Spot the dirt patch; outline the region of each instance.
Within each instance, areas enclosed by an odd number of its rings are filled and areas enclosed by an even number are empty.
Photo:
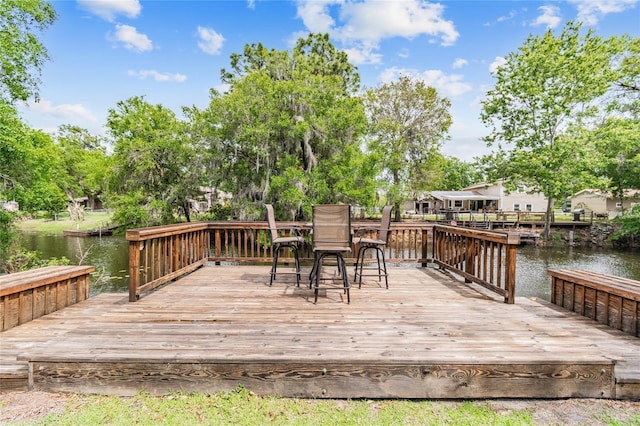
[[[34,390],[29,392],[4,392],[0,393],[0,424],[5,424],[8,422],[20,422],[36,420],[49,414],[63,412],[66,402],[72,397],[67,394],[40,392]]]
[[[640,425],[640,402],[596,399],[566,399],[562,400],[496,400],[487,402],[496,412],[516,410],[525,410],[531,412],[536,425],[587,425],[591,426],[616,424],[623,425]]]
[[[483,403],[498,413],[506,413],[516,410],[525,410],[531,412],[536,425],[566,425],[570,426],[585,425],[591,426],[617,424],[624,425],[640,425],[640,402],[593,399],[538,400],[488,400]],[[33,421],[52,413],[62,413],[68,401],[80,399],[83,395],[30,391],[28,392],[0,392],[0,423]],[[441,402],[451,406],[462,402]]]

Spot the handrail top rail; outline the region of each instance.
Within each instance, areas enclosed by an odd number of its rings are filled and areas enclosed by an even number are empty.
[[[205,223],[207,223],[209,229],[218,229],[223,228],[227,229],[242,228],[242,227],[252,229],[269,229],[267,221],[210,221]],[[431,222],[391,222],[391,228],[420,229],[431,229],[435,224]],[[278,221],[278,227],[295,227],[312,229],[312,221]],[[370,220],[364,219],[359,220],[355,219],[350,222],[353,227],[361,227],[374,225],[379,229],[379,219]]]
[[[203,230],[224,229],[268,229],[268,223],[264,221],[203,221],[201,222],[191,222],[145,228],[130,229],[126,231],[126,240],[131,241],[142,241]],[[520,244],[520,236],[514,233],[493,230],[489,231],[423,222],[391,222],[391,229],[433,229],[469,237],[479,237],[494,242],[509,244]],[[279,222],[280,226],[305,228],[310,226],[310,222],[291,222]],[[352,226],[357,227],[365,226],[373,222],[365,220],[352,221]]]
[[[480,237],[485,240],[512,245],[516,245],[520,244],[520,236],[519,234],[506,231],[500,231],[492,230],[490,231],[468,228],[438,224],[434,226],[434,231],[437,232],[439,231],[448,232],[458,235],[469,237]]]
[[[230,221],[220,220],[218,221],[211,221],[191,222],[143,228],[130,229],[126,231],[126,241],[143,241],[156,238],[167,237],[195,231],[219,229],[269,229],[267,221]],[[427,222],[397,222],[391,224],[391,228],[418,229],[431,229],[435,224]],[[278,221],[279,226],[288,227],[311,228],[310,222],[284,221]],[[357,227],[365,226],[378,222],[363,220],[352,222],[352,226]]]
[[[158,226],[143,228],[130,229],[126,231],[126,240],[131,241],[141,241],[155,238],[164,237],[181,234],[187,232],[197,231],[207,229],[208,222],[187,222],[176,224]]]

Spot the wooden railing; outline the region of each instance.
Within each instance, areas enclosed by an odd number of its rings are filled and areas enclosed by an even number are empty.
[[[211,252],[209,256],[209,261],[220,262],[249,262],[270,263],[273,258],[268,231],[268,224],[264,222],[237,222],[220,221],[208,223],[208,228],[211,234]],[[426,223],[392,223],[386,255],[387,262],[394,263],[420,263],[425,264],[429,261],[427,241],[429,232],[434,225]],[[291,222],[279,222],[278,226],[283,228],[292,227],[297,228],[310,243],[302,248],[299,254],[301,262],[311,263],[314,258],[311,249],[310,224]],[[353,222],[354,229],[379,225],[377,224],[368,224],[364,222]],[[292,257],[286,255],[279,257],[284,261],[294,261]]]
[[[129,243],[129,301],[136,301],[143,294],[198,268],[207,262],[224,263],[269,263],[274,259],[266,222],[213,221],[128,230],[126,236]],[[466,236],[475,235],[476,244],[486,247],[482,241],[491,236],[492,247],[497,253],[502,246],[502,234],[498,233],[435,225],[425,222],[392,223],[386,253],[387,262],[425,265],[434,261],[429,254],[429,242],[432,228],[436,236],[436,229],[449,230],[444,235],[453,235],[457,232],[464,232]],[[440,242],[441,250],[432,252],[441,267],[456,270],[456,263],[450,264],[448,240],[444,239]],[[501,280],[507,276],[509,286],[515,285],[515,279],[510,274],[515,274],[515,256],[512,267],[506,268],[508,272],[497,272],[500,278],[496,284],[489,286],[502,294],[506,294]],[[297,227],[310,242],[310,224],[291,222],[278,222],[279,227]],[[310,244],[306,244],[298,253],[302,263],[311,264],[313,257]],[[502,254],[490,258],[494,268],[500,265],[500,270],[505,269]],[[479,269],[480,275],[471,280],[482,283],[493,282]],[[369,227],[378,223],[354,222],[354,228]],[[286,253],[280,257],[282,262],[293,262],[293,257]],[[469,259],[474,259],[477,253],[473,251]],[[453,246],[458,247],[461,240],[456,240]],[[354,247],[353,254],[357,253],[357,247]],[[504,259],[512,259],[505,255]]]
[[[87,299],[90,292],[90,274],[96,269],[92,266],[49,266],[0,276],[0,330],[3,331]]]
[[[209,255],[209,235],[207,223],[191,223],[130,230],[126,231],[126,238],[129,242],[129,298],[131,302],[138,300],[140,295],[196,269],[205,263]]]
[[[515,300],[516,252],[520,239],[518,235],[504,232],[486,231],[451,226],[435,225],[433,231],[433,261],[441,267],[454,272],[464,277],[467,282],[474,282],[504,297],[505,303],[513,304]]]

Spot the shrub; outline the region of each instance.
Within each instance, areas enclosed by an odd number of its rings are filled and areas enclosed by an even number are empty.
[[[635,246],[640,239],[640,205],[637,205],[622,215],[613,220],[619,225],[619,229],[612,235],[611,239],[616,246],[623,247],[628,247]]]

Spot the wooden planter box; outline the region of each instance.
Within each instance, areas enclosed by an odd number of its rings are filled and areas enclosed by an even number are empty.
[[[89,298],[90,274],[96,269],[92,266],[52,266],[0,276],[0,331],[3,331]]]
[[[578,270],[549,270],[548,274],[552,277],[551,302],[585,316],[634,336],[640,337],[640,281],[613,276],[590,271]]]

